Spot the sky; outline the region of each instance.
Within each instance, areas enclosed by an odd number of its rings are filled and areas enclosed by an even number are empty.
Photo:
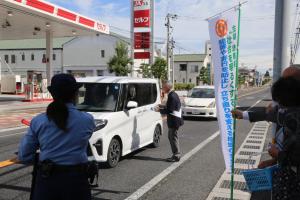
[[[175,53],[204,53],[205,42],[209,40],[208,29],[208,22],[204,19],[238,4],[239,0],[155,0],[155,30],[154,41],[158,44],[166,42],[166,35],[165,18],[168,13],[177,14],[179,18],[171,23],[174,28],[173,35],[175,42]],[[274,26],[275,0],[248,0],[248,2],[242,5],[241,16],[240,49],[240,62],[241,66],[252,68],[256,66],[258,70],[262,71],[273,67]],[[130,37],[130,0],[48,0],[48,1],[87,16],[104,22],[109,24],[111,31],[126,36]],[[292,9],[293,14],[292,19],[293,21],[296,11],[296,5],[298,0],[291,0],[294,7]]]

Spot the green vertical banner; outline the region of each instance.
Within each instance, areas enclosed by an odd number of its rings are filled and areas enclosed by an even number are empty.
[[[208,19],[209,25],[209,31],[212,48],[212,60],[214,68],[214,80],[217,114],[221,138],[221,145],[226,168],[226,172],[231,173],[231,191],[230,196],[233,200],[234,178],[234,164],[235,142],[236,121],[231,114],[231,110],[236,109],[237,100],[238,78],[239,37],[240,29],[240,5],[235,7]]]

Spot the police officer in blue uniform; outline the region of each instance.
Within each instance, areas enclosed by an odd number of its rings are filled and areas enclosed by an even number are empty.
[[[86,153],[87,145],[95,127],[94,119],[90,114],[78,111],[75,107],[75,100],[78,93],[78,89],[83,85],[76,82],[75,78],[71,75],[67,74],[59,74],[52,77],[51,84],[48,89],[54,100],[47,108],[47,112],[40,114],[32,119],[29,130],[21,141],[18,154],[18,158],[21,163],[28,164],[33,162],[36,151],[40,148],[39,160],[36,179],[34,187],[33,196],[34,200],[91,200],[91,193],[86,172],[88,159]]]

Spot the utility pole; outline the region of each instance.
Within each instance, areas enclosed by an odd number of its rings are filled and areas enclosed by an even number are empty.
[[[171,52],[173,52],[173,50],[172,50],[174,45],[173,44],[173,40],[172,36],[171,38],[173,28],[170,23],[171,19],[174,20],[178,19],[176,14],[172,14],[168,13],[166,17],[166,23],[165,25],[167,29],[167,77],[170,82],[171,78]],[[172,81],[174,84],[174,79],[172,78],[173,79]],[[172,38],[172,42],[170,39]],[[172,71],[173,73],[174,75],[174,71]],[[173,74],[172,77],[174,76]]]
[[[171,49],[170,47],[171,56],[170,54],[171,59],[169,60],[171,60],[171,64],[170,64],[172,71],[172,77],[171,81],[172,79],[172,83],[174,86],[175,77],[174,62],[174,54],[175,42],[173,38],[173,36],[170,42]]]
[[[289,0],[276,0],[275,11],[275,19],[274,40],[274,53],[273,62],[274,60],[273,67],[273,82],[275,82],[281,75],[281,73],[284,69],[285,68],[289,66],[290,62],[290,48],[291,26],[291,1]]]
[[[288,67],[290,62],[290,40],[291,22],[290,18],[291,12],[291,1],[289,0],[276,0],[275,9],[275,17],[274,40],[274,46],[273,69],[273,83],[277,81],[279,79],[284,68]],[[276,130],[276,124],[272,123],[272,136],[273,140],[275,138]]]

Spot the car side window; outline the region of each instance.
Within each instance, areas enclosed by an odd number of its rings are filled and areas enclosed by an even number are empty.
[[[155,103],[157,98],[157,89],[156,84],[148,83],[130,83],[132,84],[128,84],[126,95],[127,97],[125,103],[125,107],[129,101],[134,101],[138,103],[138,107],[139,107]]]
[[[151,83],[140,83],[138,84],[137,85],[137,100],[139,104],[139,106],[143,106],[148,105],[155,103],[155,102],[157,98],[157,92],[156,85]]]

